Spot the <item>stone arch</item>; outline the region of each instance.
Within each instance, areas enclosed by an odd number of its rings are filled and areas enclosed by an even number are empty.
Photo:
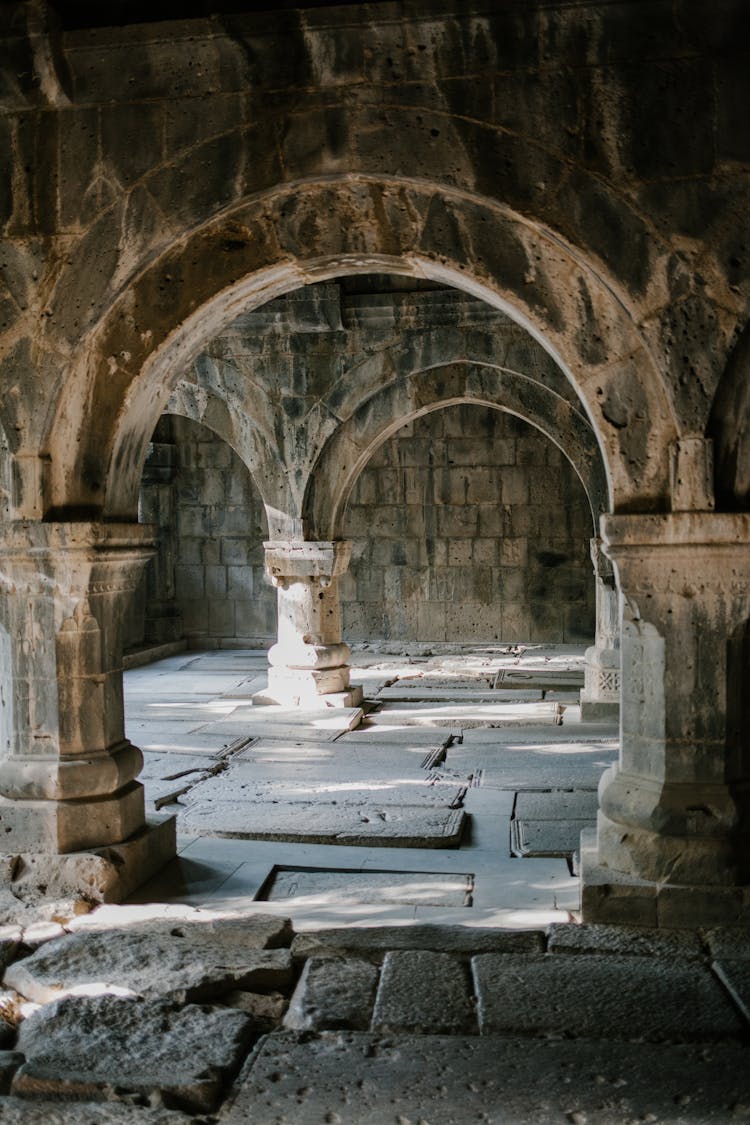
[[[714,477],[716,504],[719,509],[726,511],[750,509],[750,322],[740,333],[718,386],[706,431],[714,444]]]
[[[457,362],[412,373],[387,385],[364,402],[339,428],[328,442],[311,475],[302,518],[311,537],[323,540],[340,538],[342,521],[346,503],[359,473],[377,448],[407,422],[434,410],[461,403],[469,403],[507,411],[523,419],[542,432],[560,448],[575,470],[587,495],[592,516],[592,534],[596,535],[599,515],[607,510],[609,501],[604,467],[593,431],[581,413],[553,391],[518,373],[489,365]]]
[[[577,389],[601,446],[615,511],[661,510],[668,506],[669,491],[666,448],[678,431],[663,379],[629,311],[593,266],[550,231],[486,199],[421,183],[346,176],[336,180],[292,186],[237,205],[180,240],[137,275],[110,308],[71,362],[62,400],[47,437],[47,448],[63,451],[50,466],[45,507],[51,517],[71,510],[103,514],[107,518],[133,518],[139,474],[149,435],[181,370],[208,339],[241,312],[303,284],[351,273],[388,272],[430,278],[475,294],[525,326],[556,359]]]

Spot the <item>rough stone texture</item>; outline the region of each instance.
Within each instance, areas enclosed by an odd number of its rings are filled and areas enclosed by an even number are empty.
[[[713,970],[726,987],[750,1028],[750,960],[737,960],[723,959],[713,963]]]
[[[251,1019],[254,1029],[260,1033],[267,1033],[274,1029],[281,1021],[287,1009],[289,1002],[288,998],[280,993],[261,994],[244,991],[235,991],[222,996],[221,1001],[223,1005],[234,1008],[243,1012]]]
[[[400,1037],[345,1032],[301,1040],[293,1033],[276,1033],[265,1040],[258,1055],[243,1068],[236,1098],[221,1115],[221,1125],[240,1125],[252,1120],[294,1121],[295,1125],[326,1125],[332,1121],[362,1125],[394,1125],[408,1121],[444,1125],[470,1121],[496,1121],[508,1125],[610,1125],[628,1122],[664,1121],[674,1125],[722,1125],[743,1117],[750,1102],[750,1085],[744,1045],[660,1045],[629,1043],[543,1041],[520,1038]]]
[[[449,954],[403,950],[387,952],[384,959],[372,1020],[372,1030],[396,1033],[429,1034],[466,1034],[476,1030],[476,1017],[470,995],[466,966]]]
[[[117,1103],[61,1102],[34,1099],[30,1100],[12,1097],[1,1097],[0,1102],[0,1119],[8,1125],[187,1125],[196,1118],[169,1109],[122,1105]]]
[[[336,928],[296,934],[292,943],[292,954],[295,960],[316,956],[350,955],[371,957],[379,961],[387,950],[421,950],[450,953],[458,955],[485,952],[542,953],[545,947],[544,934],[539,931],[508,930],[463,926],[427,925],[407,925],[403,926],[359,927]]]
[[[424,809],[418,806],[363,806],[349,809],[331,805],[303,804],[264,804],[242,801],[196,801],[179,818],[181,831],[191,835],[375,847],[428,848],[458,847],[467,819],[462,810]]]
[[[662,957],[671,959],[700,958],[703,954],[702,944],[698,934],[690,931],[645,929],[629,926],[609,926],[593,924],[572,925],[568,924],[552,924],[548,930],[547,949],[551,953],[638,955],[650,957]]]
[[[743,1022],[707,968],[697,963],[612,955],[600,957],[549,955],[525,959],[512,955],[481,954],[472,961],[481,1033],[486,1035],[519,1033],[573,1037],[684,1042],[719,1039],[743,1034]]]
[[[746,927],[727,927],[708,930],[705,936],[706,944],[712,956],[717,959],[728,958],[734,960],[750,960],[750,930]]]
[[[470,906],[470,895],[474,880],[469,875],[422,872],[337,872],[281,871],[274,878],[273,884],[264,898],[268,901],[294,899],[312,903],[344,902],[349,905],[373,903],[395,903],[403,905],[460,907]]]
[[[377,968],[370,962],[353,958],[323,957],[310,957],[306,963],[284,1020],[284,1027],[295,1030],[315,1030],[338,1029],[365,1030],[369,1028],[378,977]]]
[[[151,922],[133,925],[121,931],[83,931],[52,941],[24,960],[13,963],[6,971],[4,982],[29,999],[44,1003],[59,996],[100,986],[142,996],[167,997],[180,1001],[208,999],[239,988],[271,990],[286,986],[291,981],[291,960],[289,950],[263,947],[278,945],[289,937],[288,921],[263,916],[239,920]]]
[[[124,1100],[136,1093],[148,1096],[158,1093],[167,1106],[194,1112],[214,1110],[228,1079],[238,1069],[252,1039],[251,1021],[240,1011],[191,1005],[181,1008],[162,1001],[143,1001],[106,996],[63,999],[40,1009],[22,1024],[18,1045],[27,1060],[14,1077],[12,1094],[35,1098],[54,1096],[78,1099]]]

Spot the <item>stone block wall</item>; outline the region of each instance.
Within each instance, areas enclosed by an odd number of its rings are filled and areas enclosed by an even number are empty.
[[[184,633],[190,647],[215,647],[254,644],[273,638],[275,631],[275,592],[264,580],[263,541],[267,536],[264,507],[252,477],[233,450],[209,429],[185,418],[172,418],[172,430],[179,464],[175,475],[174,574],[175,599],[181,611]]]
[[[588,544],[593,529],[584,490],[571,466],[554,445],[535,428],[509,414],[472,404],[439,409],[403,427],[377,451],[355,485],[347,510],[344,534],[353,541],[352,564],[340,584],[345,639],[353,643],[377,639],[438,642],[503,641],[591,642],[594,630],[594,585]],[[264,577],[262,541],[267,535],[263,503],[251,476],[229,445],[206,427],[184,418],[170,417],[173,450],[172,500],[165,508],[164,480],[151,481],[150,489],[159,488],[160,510],[172,513],[155,566],[162,568],[162,600],[150,581],[144,631],[148,641],[149,618],[172,596],[189,647],[229,647],[272,643],[275,636],[276,593]],[[157,520],[159,509],[144,498],[144,510]],[[167,575],[163,559],[173,559],[173,575]]]
[[[504,412],[463,404],[435,411],[404,427],[377,451],[359,478],[348,505],[344,534],[354,542],[350,571],[341,581],[344,635],[351,642],[375,638],[429,641],[515,641],[590,642],[594,632],[594,583],[589,553],[592,519],[582,485],[559,449],[534,427]]]

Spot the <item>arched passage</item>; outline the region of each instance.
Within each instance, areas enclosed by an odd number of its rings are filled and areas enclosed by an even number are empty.
[[[590,560],[591,511],[586,493],[572,466],[543,432],[509,412],[471,402],[443,404],[414,416],[373,450],[354,483],[340,521],[341,536],[352,543],[350,567],[340,582],[343,634],[348,643],[375,640],[439,643],[453,645],[511,643],[591,644],[595,628],[595,584]]]
[[[673,413],[659,372],[631,316],[595,271],[549,232],[486,200],[419,184],[348,178],[274,193],[233,209],[177,243],[134,280],[71,362],[64,401],[48,434],[48,445],[64,451],[51,466],[46,504],[50,514],[71,509],[103,512],[108,518],[132,516],[146,443],[179,372],[208,339],[243,310],[307,282],[355,272],[391,272],[433,278],[476,294],[524,324],[557,359],[577,389],[605,455],[615,510],[658,510],[667,507],[669,491],[664,451],[677,434]],[[583,300],[590,333],[579,332]]]
[[[594,434],[585,418],[560,396],[521,374],[485,365],[466,363],[455,363],[414,373],[388,385],[367,400],[342,424],[328,443],[315,467],[305,503],[304,517],[313,537],[323,539],[340,537],[343,511],[357,475],[378,446],[405,423],[432,410],[459,403],[473,403],[508,411],[529,422],[548,436],[562,451],[575,469],[587,494],[591,511],[591,533],[595,535],[599,515],[607,509],[608,498],[604,468]]]

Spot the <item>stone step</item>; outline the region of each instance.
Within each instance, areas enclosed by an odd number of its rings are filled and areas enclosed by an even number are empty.
[[[247,1122],[292,1122],[296,1125],[322,1125],[333,1122],[349,1125],[382,1125],[386,1122],[428,1122],[432,1125],[474,1121],[496,1122],[508,1125],[623,1125],[627,1122],[656,1121],[720,1125],[743,1115],[750,1102],[750,1072],[745,1045],[724,1043],[719,1050],[696,1044],[662,1045],[656,1051],[651,1043],[620,1042],[615,1049],[608,1042],[485,1037],[390,1035],[345,1031],[311,1036],[307,1033],[279,1032],[269,1035],[243,1069],[233,1094],[219,1116],[220,1125],[243,1125]]]

